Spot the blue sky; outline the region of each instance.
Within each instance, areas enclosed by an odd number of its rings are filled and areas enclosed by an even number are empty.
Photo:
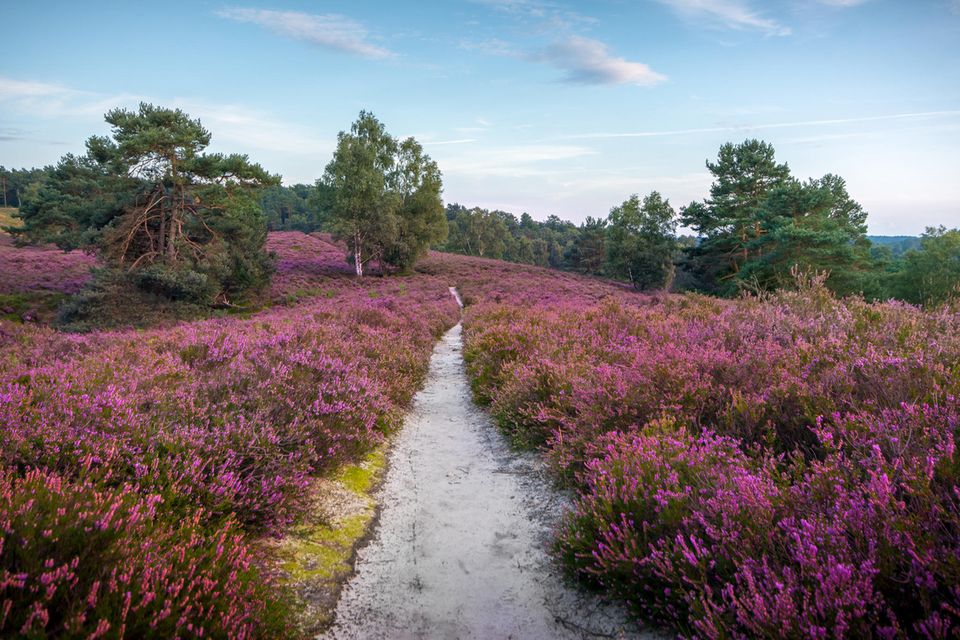
[[[17,167],[51,164],[67,152],[82,152],[86,137],[108,132],[101,115],[115,106],[134,107],[141,100],[184,109],[212,131],[214,150],[246,153],[289,183],[313,181],[322,174],[340,130],[347,129],[362,108],[373,111],[395,136],[415,135],[444,171],[446,201],[581,221],[588,215],[602,216],[631,194],[660,190],[676,207],[706,196],[711,179],[704,166],[722,143],[757,136],[770,142],[799,178],[843,175],[853,196],[868,209],[871,234],[921,233],[927,225],[960,226],[960,0],[595,0],[457,0],[417,2],[255,0],[251,2],[55,2],[2,0],[6,33],[0,44],[0,164]]]

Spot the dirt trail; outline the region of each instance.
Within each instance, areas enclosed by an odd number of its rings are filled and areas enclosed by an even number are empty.
[[[358,553],[356,574],[342,592],[334,626],[325,637],[336,639],[373,638],[456,638],[461,639],[642,637],[617,608],[565,587],[554,565],[544,551],[565,499],[548,485],[536,456],[511,452],[488,418],[472,401],[461,355],[461,325],[457,325],[444,336],[433,354],[426,386],[415,398],[413,410],[390,455],[389,470],[378,496],[382,508],[378,530],[370,543]]]

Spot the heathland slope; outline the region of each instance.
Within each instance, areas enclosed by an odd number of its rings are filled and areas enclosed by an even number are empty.
[[[283,584],[302,572],[300,553],[279,570],[264,539],[284,538],[308,519],[323,479],[381,447],[398,427],[423,379],[436,342],[461,316],[448,288],[456,285],[464,299],[464,354],[472,390],[515,444],[543,450],[556,478],[576,491],[577,500],[557,534],[554,549],[573,577],[623,598],[639,617],[700,637],[820,637],[828,632],[863,637],[948,637],[960,628],[960,461],[955,444],[960,422],[960,310],[835,299],[814,280],[777,296],[726,301],[698,296],[645,296],[602,280],[476,258],[431,253],[410,276],[354,278],[340,248],[322,237],[290,232],[270,235],[269,247],[277,253],[277,272],[261,310],[143,330],[99,331],[80,336],[55,332],[12,311],[0,326],[0,635],[87,635],[122,629],[127,635],[289,636],[292,623]],[[86,256],[57,254],[58,264],[0,242],[0,280],[7,295],[28,298],[77,281],[88,266]],[[323,539],[304,548],[326,553]]]

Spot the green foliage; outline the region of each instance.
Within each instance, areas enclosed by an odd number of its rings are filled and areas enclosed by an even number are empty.
[[[386,263],[406,272],[410,271],[415,263],[431,246],[447,239],[448,228],[441,197],[442,183],[441,174],[437,164],[424,154],[421,145],[412,138],[407,138],[399,144],[396,167],[392,182],[400,200],[398,209],[397,236],[385,245],[383,258]]]
[[[18,214],[18,209],[10,207],[8,208],[0,208],[0,232],[4,231],[6,227],[17,227],[21,226],[22,222]]]
[[[81,291],[65,300],[59,309],[55,323],[62,329],[71,332],[83,333],[104,328],[139,328],[201,318],[209,313],[210,283],[203,274],[187,270],[176,272],[162,264],[131,272],[112,268],[103,268],[94,270],[92,279]]]
[[[607,273],[615,277],[628,280],[636,289],[645,290],[668,287],[673,275],[673,257],[677,247],[674,235],[676,227],[676,215],[668,200],[664,200],[658,192],[653,191],[641,201],[636,193],[619,206],[611,209],[607,239]]]
[[[825,285],[840,295],[864,291],[865,277],[872,267],[869,242],[865,237],[866,215],[861,206],[850,198],[842,178],[829,174],[818,180],[812,179],[804,183],[791,180],[772,189],[756,213],[762,233],[746,245],[750,258],[734,277],[734,282],[755,284],[764,290],[791,288],[795,280],[792,272],[798,269],[808,272],[824,272],[829,274]]]
[[[893,292],[896,297],[912,303],[928,305],[936,305],[960,294],[960,229],[948,230],[942,226],[938,228],[928,228],[921,238],[919,250],[913,249],[905,254],[899,270],[893,277]]]
[[[52,168],[44,181],[34,183],[23,193],[19,215],[23,222],[22,227],[10,230],[20,243],[40,244],[50,242],[65,250],[95,246],[102,237],[104,230],[123,214],[125,208],[133,205],[137,187],[136,181],[113,171],[109,166],[89,155],[79,156],[67,154]]]
[[[210,279],[204,274],[188,270],[177,270],[162,264],[156,263],[136,272],[136,283],[138,288],[146,292],[158,294],[173,300],[181,300],[201,304],[208,304],[215,293]]]
[[[35,321],[45,323],[55,316],[58,308],[67,296],[60,292],[49,291],[40,289],[24,292],[0,294],[0,320],[4,320],[18,323]]]
[[[318,182],[318,202],[329,201],[328,227],[337,237],[346,241],[358,276],[363,274],[364,265],[373,260],[379,261],[381,265],[409,270],[417,259],[425,253],[431,243],[441,241],[446,235],[446,223],[440,198],[442,185],[439,168],[423,151],[421,145],[411,138],[398,143],[372,113],[362,111],[350,131],[339,133],[337,148],[322,180]]]
[[[331,207],[329,188],[323,185],[296,184],[292,186],[275,186],[264,190],[259,202],[269,230],[296,230],[306,232],[324,230]]]
[[[715,179],[710,191],[710,199],[702,203],[693,203],[681,210],[681,222],[699,233],[702,239],[699,245],[691,252],[688,267],[699,279],[701,288],[710,291],[733,291],[736,287],[729,282],[749,259],[749,243],[760,236],[762,232],[757,212],[771,188],[787,181],[790,175],[788,165],[776,163],[772,145],[752,138],[738,145],[727,143],[721,146],[716,163],[705,162]]]
[[[579,229],[579,234],[568,250],[565,256],[569,269],[580,273],[599,274],[606,274],[608,222],[606,219],[594,218],[588,216]]]
[[[449,231],[445,248],[449,251],[469,255],[502,259],[506,250],[509,237],[509,229],[501,212],[482,209],[477,207],[470,209],[455,204],[447,206],[446,213],[448,219]]]
[[[459,204],[448,204],[446,214],[450,230],[447,242],[441,247],[446,251],[558,269],[586,271],[585,265],[590,263],[602,265],[603,241],[596,242],[597,229],[587,231],[595,245],[591,248],[584,247],[583,255],[579,251],[579,241],[585,230],[551,215],[545,222],[536,221],[528,214],[524,212],[518,220],[513,214],[498,210],[488,210],[476,207],[470,210]],[[600,225],[602,234],[603,221],[588,219],[588,225]]]
[[[873,297],[882,296],[877,271],[881,257],[872,254],[866,235],[866,211],[848,195],[844,179],[831,174],[802,183],[792,177],[786,164],[777,164],[772,145],[756,140],[748,140],[738,145],[728,143],[721,146],[716,163],[706,162],[715,179],[707,201],[692,203],[681,210],[681,221],[701,235],[700,243],[686,250],[684,267],[695,288],[709,292],[729,295],[742,290],[771,290],[792,286],[795,272],[830,274],[825,283],[835,293],[844,294],[862,292]]]
[[[171,293],[174,299],[225,301],[266,284],[272,270],[269,256],[265,253],[266,225],[259,204],[259,191],[280,181],[243,155],[204,154],[212,134],[183,112],[142,103],[137,111],[114,109],[104,117],[111,126],[111,136],[92,136],[87,142],[86,156],[66,155],[42,183],[36,183],[25,193],[20,213],[24,227],[15,231],[20,241],[33,243],[54,242],[63,249],[84,248],[96,250],[110,267],[131,272],[147,271],[132,278],[153,293]],[[189,294],[179,285],[190,281]]]
[[[868,235],[867,238],[872,244],[875,247],[887,249],[893,257],[900,257],[911,249],[920,249],[920,238],[916,236],[880,236]]]
[[[18,208],[21,204],[21,197],[36,183],[42,182],[52,171],[52,167],[25,169],[10,169],[0,166],[0,208]]]

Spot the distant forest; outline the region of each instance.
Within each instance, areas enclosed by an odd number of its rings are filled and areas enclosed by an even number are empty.
[[[643,290],[693,291],[726,296],[788,288],[806,277],[823,277],[828,287],[839,295],[859,294],[870,300],[895,298],[918,304],[937,304],[955,295],[960,281],[960,230],[930,227],[922,236],[866,236],[866,211],[848,194],[843,178],[830,174],[803,182],[793,177],[787,165],[775,162],[773,146],[756,139],[721,146],[716,161],[706,161],[714,180],[708,199],[675,208],[656,191],[627,198],[604,218],[588,218],[578,225],[553,215],[541,222],[531,216],[452,203],[445,206],[447,239],[433,242],[434,249],[617,279]],[[260,203],[268,230],[335,231],[336,187],[322,178],[312,185],[269,186],[261,191]],[[0,167],[3,206],[16,207],[35,194],[56,168],[8,170]],[[693,230],[695,236],[676,233],[680,226]]]

